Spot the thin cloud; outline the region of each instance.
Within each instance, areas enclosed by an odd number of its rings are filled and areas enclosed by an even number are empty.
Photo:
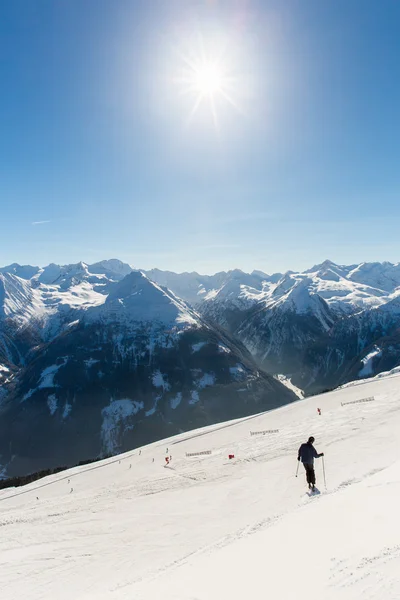
[[[32,224],[33,226],[38,225],[49,223],[52,221],[50,220],[42,220],[40,221],[36,221],[32,222]]]

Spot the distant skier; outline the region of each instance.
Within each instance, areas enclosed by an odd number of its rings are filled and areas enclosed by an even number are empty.
[[[318,454],[316,450],[313,445],[315,438],[311,436],[308,440],[307,443],[303,443],[300,447],[298,453],[298,461],[302,462],[306,472],[306,478],[308,485],[309,489],[314,490],[316,481],[314,467],[314,458],[324,457],[324,453]]]
[[[318,408],[317,409],[319,416],[321,416],[321,410],[322,409]]]

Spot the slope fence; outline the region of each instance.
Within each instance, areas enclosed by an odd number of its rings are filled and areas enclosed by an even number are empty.
[[[341,402],[341,406],[343,406],[353,404],[363,403],[367,402],[371,402],[375,400],[375,398],[373,397],[369,397],[362,399],[353,401],[345,402]]]
[[[212,453],[212,451],[210,450],[205,450],[207,451],[202,451],[190,453],[186,453],[186,457],[193,457],[205,455],[211,455]]]

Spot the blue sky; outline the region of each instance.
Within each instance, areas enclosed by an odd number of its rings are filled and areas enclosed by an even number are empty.
[[[400,3],[396,0],[126,0],[15,0],[0,3],[0,265],[16,262],[34,264],[88,262],[117,257],[138,267],[211,272],[237,267],[247,270],[260,269],[268,272],[301,269],[328,258],[346,264],[369,260],[400,260],[400,35]],[[224,78],[229,81],[229,101],[218,91],[215,96],[215,118],[207,98],[191,116],[200,91],[188,92],[182,78],[187,62],[200,61],[202,47],[209,61],[218,56]]]

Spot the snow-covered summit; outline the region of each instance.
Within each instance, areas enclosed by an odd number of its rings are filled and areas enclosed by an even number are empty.
[[[120,319],[135,322],[154,322],[166,324],[187,324],[194,325],[198,323],[199,319],[195,313],[170,291],[149,280],[143,272],[133,271],[118,282],[109,294],[104,304],[88,312],[86,318],[90,321],[98,318],[116,320]]]
[[[337,275],[341,277],[346,277],[351,270],[356,266],[354,265],[349,266],[343,265],[339,265],[328,259],[319,264],[315,265],[303,272],[312,274],[311,273],[322,278],[331,276],[333,274]]]
[[[282,292],[286,293],[301,278],[308,277],[310,292],[319,294],[335,312],[345,314],[383,304],[388,296],[400,288],[400,263],[362,263],[358,265],[339,265],[328,259],[302,272],[288,271],[284,274],[275,273],[271,276],[260,270],[256,270],[249,274],[237,269],[212,275],[201,275],[196,272],[177,273],[155,269],[144,272],[148,278],[158,284],[171,290],[177,296],[194,307],[209,301],[235,302],[237,297],[241,306],[247,297],[250,306],[256,301],[266,301],[270,295],[275,297]],[[0,268],[0,272],[10,273],[26,280],[31,280],[50,285],[58,285],[64,289],[83,281],[105,288],[103,293],[108,293],[110,284],[121,280],[134,269],[129,265],[117,259],[108,259],[89,265],[82,262],[76,264],[60,266],[52,263],[42,268],[27,265],[21,266],[16,263]],[[245,287],[249,288],[247,295]]]
[[[94,285],[97,284],[106,284],[108,281],[104,274],[94,274],[90,272],[87,264],[82,262],[78,262],[80,263],[68,265],[61,267],[57,278],[53,281],[53,285],[58,285],[62,289],[67,289],[73,285],[76,285],[86,281]]]
[[[43,268],[39,270],[39,271],[35,277],[35,279],[40,283],[48,284],[52,284],[56,282],[59,278],[62,272],[62,267],[54,263],[50,263],[50,264]]]
[[[286,310],[290,310],[298,314],[304,314],[309,313],[316,314],[322,318],[322,314],[325,313],[325,319],[328,315],[328,307],[325,301],[316,293],[312,291],[311,287],[312,279],[306,278],[298,278],[285,294],[281,295],[276,302],[272,301],[272,303],[267,305],[271,307],[273,306],[283,308]]]
[[[40,295],[32,286],[30,282],[9,273],[5,272],[0,274],[0,318],[15,319],[20,327],[32,317],[40,317],[43,311],[43,304],[41,300]]]
[[[250,275],[240,270],[236,269],[228,272],[222,284],[219,288],[213,289],[207,292],[204,297],[204,301],[230,301],[234,303],[238,300],[248,297],[249,299],[259,295],[262,289],[262,279],[260,276],[252,274]]]
[[[133,268],[132,266],[117,259],[108,259],[89,265],[88,269],[90,273],[107,275],[106,276],[113,280],[119,280],[127,275],[132,272]]]
[[[284,295],[302,279],[307,279],[310,294],[318,294],[329,306],[331,310],[340,315],[344,315],[378,306],[389,300],[388,296],[400,285],[400,277],[398,273],[398,266],[390,263],[377,263],[357,265],[338,265],[332,261],[326,260],[302,272],[288,271],[284,274],[275,274],[270,276],[261,271],[253,271],[250,275],[237,269],[232,271],[218,273],[212,276],[203,276],[196,273],[185,273],[179,274],[155,269],[146,272],[148,277],[158,283],[167,287],[184,300],[195,306],[212,302],[213,307],[201,309],[206,313],[218,313],[217,303],[236,305],[242,309],[251,308],[255,302],[264,303]]]
[[[4,267],[0,267],[0,273],[7,273],[12,274],[26,280],[30,279],[36,275],[40,271],[39,267],[28,265],[20,265],[17,263],[13,263]]]
[[[348,274],[348,278],[352,281],[366,284],[374,288],[378,288],[387,292],[393,292],[396,288],[400,286],[400,263],[395,263],[385,262],[381,263],[377,262],[369,263],[365,262],[353,268]]]
[[[342,382],[348,361],[359,360],[380,337],[385,337],[380,363],[384,369],[392,369],[399,327],[400,263],[367,263],[344,265],[327,260],[301,272],[288,271],[283,274],[268,275],[260,270],[249,274],[237,269],[212,275],[201,275],[195,272],[176,273],[155,269],[143,272],[147,280],[137,275],[130,265],[115,258],[90,265],[83,262],[62,266],[52,263],[42,268],[13,264],[3,268],[3,275],[18,276],[23,285],[21,289],[9,287],[7,306],[15,326],[24,322],[35,328],[35,336],[47,342],[74,322],[85,318],[87,322],[97,318],[110,322],[114,319],[129,323],[160,319],[160,323],[193,323],[199,320],[199,314],[209,323],[223,329],[246,345],[264,367],[275,373],[296,378],[293,361],[296,357],[296,369],[308,362],[311,373],[306,376],[303,369],[302,381],[294,380],[299,387],[316,385],[322,371],[327,375],[334,362],[339,373],[335,382]],[[354,336],[350,345],[348,331]],[[325,355],[322,349],[330,347]],[[10,313],[10,305],[16,308]]]

